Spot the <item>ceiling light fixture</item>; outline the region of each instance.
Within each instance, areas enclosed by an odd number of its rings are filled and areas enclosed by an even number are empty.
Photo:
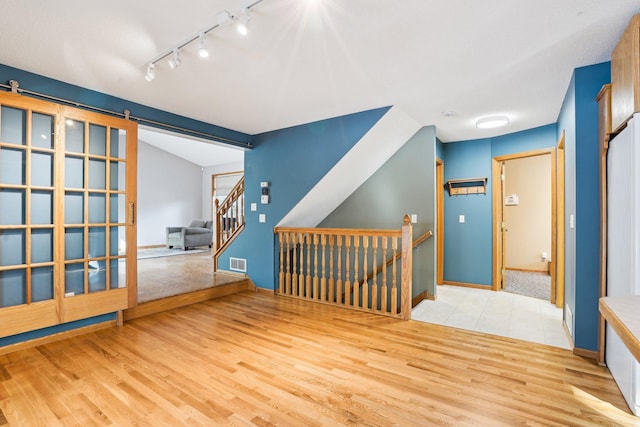
[[[149,65],[148,63],[147,70],[145,76],[145,80],[149,82],[152,82],[155,78],[155,64],[151,63]]]
[[[199,38],[199,44],[198,53],[201,58],[205,58],[209,57],[209,52],[206,45],[206,35],[202,32]]]
[[[236,27],[238,32],[243,36],[247,36],[249,31],[248,27],[251,17],[248,8],[244,8],[237,17],[237,23]]]
[[[255,0],[244,7],[237,13],[231,13],[225,10],[216,15],[216,23],[200,31],[188,39],[169,50],[164,52],[148,63],[146,72],[144,76],[149,83],[155,79],[155,66],[160,62],[168,58],[168,64],[173,69],[178,68],[182,62],[182,56],[180,51],[195,41],[199,41],[198,50],[198,55],[203,58],[209,57],[209,52],[206,45],[206,38],[207,34],[218,28],[234,22],[235,21],[238,32],[246,36],[248,33],[248,25],[251,18],[249,10],[265,0]]]
[[[179,50],[174,48],[172,57],[169,61],[169,65],[171,69],[175,69],[179,67],[181,65],[182,61],[182,57]]]
[[[479,119],[476,123],[476,127],[482,129],[490,129],[505,126],[511,122],[507,116],[490,116]]]

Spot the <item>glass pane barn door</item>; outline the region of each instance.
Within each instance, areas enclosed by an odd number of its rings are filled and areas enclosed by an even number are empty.
[[[6,336],[119,310],[135,304],[135,176],[137,126],[132,122],[62,106],[13,94],[0,94],[0,325],[0,336]]]

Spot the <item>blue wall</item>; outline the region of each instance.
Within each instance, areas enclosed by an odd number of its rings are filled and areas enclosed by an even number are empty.
[[[595,99],[602,86],[610,82],[610,62],[603,63],[576,69],[559,116],[559,131],[565,130],[565,148],[567,182],[575,177],[574,181],[565,187],[566,207],[566,266],[573,264],[565,277],[565,295],[570,297],[566,302],[573,314],[573,325],[569,325],[572,330],[575,347],[593,351],[598,351],[598,299],[600,294],[599,275],[599,234],[600,224],[599,201],[599,181],[598,166],[599,162],[598,137],[598,108]],[[575,230],[569,227],[568,221],[571,214],[575,214]]]
[[[557,141],[556,124],[550,124],[545,126],[492,138],[442,144],[445,182],[451,179],[464,178],[487,177],[487,194],[450,196],[445,192],[444,209],[444,281],[466,283],[491,286],[492,282],[492,190],[491,170],[493,157],[545,148],[554,147]],[[459,223],[459,215],[465,215],[465,223]]]
[[[258,203],[258,210],[252,213],[248,208],[245,213],[245,229],[219,259],[219,269],[228,270],[229,257],[247,258],[247,273],[257,286],[268,289],[274,289],[275,281],[274,227],[297,203],[364,135],[386,112],[389,108],[385,107],[261,134],[253,136],[254,148],[245,154],[245,206],[249,207],[251,203]],[[260,181],[270,181],[271,202],[267,205],[260,204]],[[258,214],[266,214],[266,223],[258,223]]]
[[[80,320],[28,332],[0,338],[0,347],[14,344],[26,341],[44,337],[82,327],[109,321],[116,321],[116,316],[114,312],[107,314]]]
[[[133,116],[187,129],[191,131],[206,133],[234,140],[244,144],[251,143],[251,135],[170,113],[102,93],[66,83],[4,65],[0,64],[0,83],[8,84],[9,80],[15,80],[19,82],[20,88],[60,98],[103,109],[122,113],[126,109],[130,111],[131,116]],[[180,131],[168,128],[176,133]]]

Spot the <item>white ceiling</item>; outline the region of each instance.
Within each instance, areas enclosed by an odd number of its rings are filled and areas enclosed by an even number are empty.
[[[252,134],[387,105],[399,106],[422,125],[436,125],[439,138],[448,141],[480,138],[555,123],[573,68],[609,60],[612,49],[633,14],[640,12],[639,0],[347,0],[265,0],[253,8],[250,37],[243,38],[230,26],[217,29],[207,38],[212,54],[205,60],[198,58],[195,44],[184,49],[182,66],[171,71],[165,61],[158,64],[156,80],[149,84],[143,78],[148,62],[214,22],[221,10],[239,11],[243,0],[157,0],[153,1],[3,0],[0,18],[0,62],[5,64],[186,116]],[[512,124],[496,131],[479,130],[473,125],[479,117],[491,114],[508,114]],[[452,117],[443,117],[444,110],[456,112]]]
[[[236,169],[236,164],[243,161],[244,157],[244,150],[237,148],[232,148],[227,145],[214,143],[189,137],[185,137],[172,132],[167,132],[146,127],[139,127],[138,132],[138,140],[142,141],[182,158],[201,167],[231,165]]]

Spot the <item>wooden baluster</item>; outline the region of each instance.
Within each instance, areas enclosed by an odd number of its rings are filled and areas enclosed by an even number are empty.
[[[351,305],[351,289],[350,266],[350,256],[351,240],[351,236],[346,235],[345,238],[345,252],[346,256],[345,263],[345,288],[344,292],[345,298],[345,305]]]
[[[290,233],[286,233],[286,244],[287,248],[286,253],[286,264],[285,287],[285,291],[286,295],[291,295],[291,281],[290,260],[291,256],[290,249]]]
[[[341,306],[344,302],[343,293],[342,289],[343,285],[342,270],[342,260],[343,256],[342,249],[342,236],[337,234],[337,272],[336,293],[335,298],[336,296],[336,302]]]
[[[330,252],[329,257],[329,280],[328,284],[329,290],[328,289],[329,295],[329,301],[333,303],[336,302],[335,297],[335,284],[333,272],[334,270],[334,248],[335,236],[330,234],[329,239],[329,248]]]
[[[412,246],[413,242],[412,237],[412,227],[409,216],[406,214],[403,220],[402,235],[402,257],[401,264],[402,268],[401,275],[401,318],[408,321],[411,317],[412,297]]]
[[[231,234],[235,233],[238,228],[238,216],[240,213],[240,199],[238,199],[238,194],[236,193],[233,201],[233,205],[235,209],[233,209],[233,221],[232,219],[233,225],[231,233]]]
[[[371,308],[373,311],[377,311],[377,274],[378,276],[377,267],[377,257],[378,241],[378,237],[374,236],[372,240],[373,256],[373,273],[371,291]],[[384,258],[383,261],[384,264]]]
[[[387,299],[387,263],[384,261],[387,259],[388,245],[388,237],[383,237],[382,240],[383,260],[382,263],[382,284],[380,292],[381,306],[381,312],[388,312]]]
[[[327,301],[327,291],[326,287],[327,283],[326,276],[326,235],[322,233],[321,238],[321,249],[322,253],[321,264],[321,278],[320,293],[321,301]]]
[[[292,247],[292,263],[291,270],[292,276],[291,291],[291,295],[298,296],[298,285],[297,281],[298,277],[297,270],[298,266],[297,265],[297,233],[291,233]]]
[[[305,294],[306,298],[312,298],[311,289],[311,281],[312,283],[311,274],[311,257],[312,235],[308,233],[306,237],[307,253],[307,265],[305,281],[306,289]]]
[[[282,294],[284,293],[285,282],[284,273],[284,242],[283,233],[279,231],[280,258],[279,281],[279,293]],[[216,202],[217,204],[217,199]]]
[[[240,218],[242,218],[242,221],[239,222],[242,224],[244,224],[244,182],[243,180],[240,198]]]
[[[313,286],[313,299],[317,300],[319,299],[318,286],[318,276],[319,278],[318,271],[318,234],[314,234],[313,238],[314,252],[314,263]]]
[[[221,245],[221,217],[219,211],[219,203],[218,199],[214,199],[215,210],[216,232],[216,236],[215,240],[216,248],[217,250]],[[282,238],[282,236],[279,237]]]
[[[299,267],[298,290],[298,296],[302,297],[305,296],[304,287],[305,282],[304,271],[304,245],[305,233],[300,233],[299,236],[300,249],[299,252]]]
[[[360,236],[354,236],[354,269],[353,292],[353,307],[360,307],[359,298],[360,292],[360,288],[358,278],[359,260],[359,256]]]
[[[392,250],[393,252],[392,257],[393,261],[392,268],[392,281],[391,304],[391,314],[397,314],[397,262],[396,264],[397,258],[397,238],[393,236],[392,241]]]
[[[363,279],[362,284],[360,288],[362,294],[361,303],[361,307],[368,309],[370,309],[369,304],[368,288],[367,277],[368,259],[367,261],[368,256],[369,236],[363,236],[363,256],[364,260],[363,267]]]

